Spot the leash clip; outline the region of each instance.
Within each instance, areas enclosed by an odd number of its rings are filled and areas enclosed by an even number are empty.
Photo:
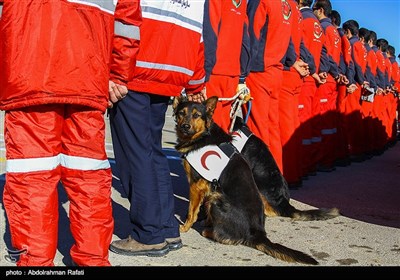
[[[213,179],[213,182],[212,180],[211,184],[213,191],[216,191],[219,186],[218,180],[217,179]]]

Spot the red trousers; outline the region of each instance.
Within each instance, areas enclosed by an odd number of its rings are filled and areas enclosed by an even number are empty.
[[[70,251],[72,259],[79,266],[109,266],[108,255],[108,248],[112,238],[114,223],[111,204],[111,171],[105,150],[105,126],[103,112],[86,107],[74,105],[55,104],[31,107],[5,112],[5,138],[7,163],[6,172],[6,180],[3,199],[9,223],[13,248],[17,250],[27,250],[20,256],[17,266],[54,266],[53,260],[56,253],[58,236],[58,197],[57,186],[61,180],[69,199],[69,213],[70,229],[75,242]]]
[[[315,163],[312,158],[313,151],[319,143],[320,138],[313,138],[313,132],[314,112],[319,111],[319,107],[320,101],[316,102],[314,101],[317,88],[315,83],[312,77],[308,77],[304,79],[304,80],[299,97],[298,111],[300,123],[301,150],[301,165],[302,175],[306,175],[310,172],[315,171]]]
[[[283,71],[283,80],[281,92],[279,98],[279,113],[280,135],[282,146],[282,154],[283,174],[288,183],[295,183],[299,181],[302,175],[301,171],[300,158],[301,139],[299,130],[300,126],[299,114],[298,113],[299,95],[301,91],[303,81],[297,71],[293,70],[289,71]]]
[[[346,85],[338,85],[338,90],[337,107],[338,111],[337,134],[337,150],[336,155],[338,159],[344,159],[348,157],[349,155],[348,151],[348,147],[346,133],[347,129],[350,125],[347,121],[346,117],[345,116],[345,107],[347,96],[347,91],[346,93],[347,88]]]
[[[206,85],[207,95],[208,97],[215,96],[219,98],[231,98],[236,94],[236,90],[239,82],[239,77],[235,77],[215,75],[211,75],[209,80]],[[230,116],[230,112],[233,101],[219,101],[213,115],[213,121],[217,124],[227,132],[228,132],[231,122]]]
[[[347,129],[346,133],[349,151],[349,155],[358,155],[362,154],[364,150],[363,145],[364,147],[364,139],[362,138],[364,134],[363,129],[363,125],[362,121],[360,100],[361,94],[361,85],[357,84],[358,88],[357,90],[347,96],[346,100],[345,109],[345,117],[350,125]]]
[[[282,171],[282,146],[280,137],[279,114],[279,97],[282,84],[283,71],[278,67],[270,67],[264,72],[251,72],[247,77],[246,82],[253,98],[251,112],[247,123],[251,131],[268,145],[271,152],[280,170]]]
[[[373,121],[373,131],[374,135],[373,142],[373,149],[377,151],[378,150],[382,150],[384,147],[386,143],[387,139],[385,125],[386,120],[385,109],[385,99],[384,101],[385,96],[381,94],[377,95],[375,95],[371,114]]]
[[[324,166],[333,166],[336,159],[336,155],[337,133],[338,111],[337,106],[337,83],[329,81],[324,84],[320,85],[317,91],[317,95],[320,99],[320,119],[319,126],[321,138],[321,143],[320,148],[317,154],[316,162]]]
[[[397,134],[396,127],[396,115],[398,98],[396,97],[391,93],[386,96],[388,100],[388,120],[387,127],[388,141],[391,141],[395,140]]]
[[[361,101],[361,113],[363,124],[363,134],[364,132],[363,139],[363,152],[365,153],[369,153],[373,151],[374,147],[373,148],[374,138],[373,120],[372,116],[373,102]]]

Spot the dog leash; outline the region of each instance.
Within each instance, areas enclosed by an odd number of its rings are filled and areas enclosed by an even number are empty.
[[[251,101],[252,97],[251,97],[249,88],[246,86],[242,86],[237,92],[234,96],[227,98],[218,98],[218,101],[230,101],[234,100],[231,107],[230,114],[231,123],[229,129],[230,134],[233,130],[233,128],[235,123],[236,117],[242,117],[242,111],[241,109],[243,105],[247,103],[251,104]],[[247,114],[246,115],[245,121],[246,123],[250,112],[250,111],[248,110]],[[251,105],[249,105],[249,109],[251,109]]]

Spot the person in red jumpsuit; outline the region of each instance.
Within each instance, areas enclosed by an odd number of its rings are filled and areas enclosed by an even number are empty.
[[[363,27],[359,29],[359,39],[364,45],[367,51],[367,59],[366,78],[369,83],[369,87],[374,90],[372,92],[368,91],[364,91],[360,101],[361,105],[361,110],[363,123],[364,141],[364,153],[367,157],[365,158],[372,157],[372,153],[374,140],[374,122],[372,114],[373,105],[375,93],[377,89],[376,80],[377,58],[374,50],[369,46],[370,36],[371,32],[367,29]]]
[[[288,183],[289,188],[298,188],[301,184],[301,179],[302,175],[300,165],[300,157],[301,139],[299,131],[300,127],[300,123],[298,111],[299,97],[303,83],[303,78],[310,74],[308,62],[313,59],[311,55],[304,45],[302,39],[302,18],[296,0],[290,0],[289,3],[291,7],[292,15],[293,19],[291,25],[291,39],[284,63],[283,79],[281,91],[279,97],[279,113],[280,135],[282,146],[282,159],[283,175]]]
[[[313,159],[313,155],[318,152],[318,148],[322,139],[319,134],[314,133],[313,125],[319,113],[319,106],[320,102],[315,100],[315,94],[318,86],[326,81],[325,77],[326,73],[321,68],[321,61],[326,60],[326,49],[324,48],[325,36],[322,28],[318,20],[310,7],[312,0],[302,0],[299,5],[302,16],[302,39],[306,48],[310,51],[314,61],[313,66],[314,70],[306,78],[305,76],[299,97],[298,113],[300,122],[301,152],[301,173],[304,180],[309,175],[315,175],[316,168],[316,164]]]
[[[349,20],[344,23],[342,27],[352,46],[352,56],[355,67],[354,81],[356,82],[357,89],[347,97],[345,112],[351,126],[347,128],[346,134],[351,160],[357,162],[365,160],[364,151],[364,140],[362,136],[364,135],[360,101],[361,96],[364,91],[369,85],[366,74],[367,68],[367,51],[364,45],[358,38],[359,26],[357,21],[353,20]]]
[[[392,146],[396,143],[397,133],[397,127],[396,120],[398,103],[399,81],[399,66],[396,60],[395,49],[392,45],[389,45],[386,54],[389,60],[391,65],[390,80],[390,88],[388,92],[388,96],[389,100],[388,105],[388,115],[389,119],[388,126],[389,130],[388,137],[389,137],[388,142],[388,146]]]
[[[5,111],[6,178],[3,200],[10,228],[12,247],[22,253],[17,261],[17,266],[53,266],[57,248],[58,230],[58,196],[57,187],[60,181],[68,194],[70,227],[74,242],[70,252],[72,260],[78,266],[109,266],[109,249],[114,227],[111,200],[111,171],[105,150],[105,129],[104,114],[108,106],[110,70],[111,66],[111,83],[122,91],[127,90],[125,86],[133,72],[140,38],[141,12],[139,0],[46,1],[30,0],[23,1],[1,0],[2,8],[0,27],[0,109]]]
[[[250,47],[251,53],[250,72],[246,79],[247,86],[250,90],[253,99],[250,116],[247,123],[250,130],[268,145],[275,160],[282,172],[282,145],[280,137],[279,116],[279,97],[281,89],[283,77],[283,62],[290,40],[292,13],[290,5],[288,0],[253,0],[248,3],[247,13],[249,20]]]
[[[325,35],[325,45],[329,59],[329,64],[327,70],[327,76],[326,83],[318,87],[316,95],[320,103],[319,122],[318,122],[321,138],[321,144],[315,159],[317,166],[317,171],[328,172],[335,170],[334,163],[336,158],[337,128],[337,109],[336,105],[338,92],[337,91],[337,84],[340,80],[339,66],[340,62],[341,46],[341,39],[338,30],[333,25],[330,18],[328,16],[332,10],[332,6],[330,0],[315,0],[313,7],[313,11],[319,20]]]
[[[244,86],[249,61],[248,22],[246,11],[247,5],[247,0],[242,1],[206,1],[205,6],[203,34],[205,53],[206,89],[209,96],[216,96],[226,100],[220,100],[214,112],[213,119],[217,124],[228,133],[231,125],[230,113],[233,101],[228,99],[233,97],[237,92],[239,83]]]
[[[371,30],[368,43],[371,48],[375,53],[377,66],[376,67],[376,79],[377,89],[374,98],[373,107],[371,113],[371,115],[374,121],[373,130],[374,137],[372,146],[373,150],[373,155],[379,155],[383,153],[386,138],[385,131],[383,124],[385,120],[384,113],[385,109],[384,96],[385,90],[389,81],[387,76],[386,70],[385,59],[382,52],[377,45],[377,36],[376,32]],[[380,42],[384,43],[383,41]]]
[[[338,95],[337,100],[338,119],[337,126],[337,147],[335,165],[340,166],[347,166],[351,163],[349,156],[346,133],[346,128],[351,126],[351,124],[345,116],[345,107],[347,98],[357,87],[354,81],[354,64],[352,59],[351,46],[350,42],[344,33],[343,29],[340,27],[341,23],[341,17],[339,12],[335,10],[332,10],[329,16],[334,26],[336,27],[341,38],[341,55],[339,67],[341,73],[346,77],[340,81],[337,86]]]

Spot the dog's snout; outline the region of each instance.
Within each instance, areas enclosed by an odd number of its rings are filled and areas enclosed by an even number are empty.
[[[185,131],[191,130],[190,129],[191,126],[189,124],[185,123],[184,122],[181,126],[181,128]]]

